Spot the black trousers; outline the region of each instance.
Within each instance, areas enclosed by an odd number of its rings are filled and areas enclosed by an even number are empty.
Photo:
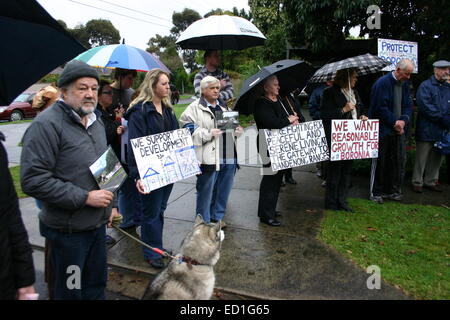
[[[265,219],[275,219],[275,212],[277,203],[282,180],[283,176],[283,171],[279,170],[276,174],[270,175],[264,175],[261,181],[260,186],[260,190],[258,206],[258,217]]]
[[[348,199],[348,192],[350,185],[351,178],[352,160],[343,160],[341,161],[329,161],[328,165],[326,182],[325,203],[325,209],[338,210],[344,206],[348,206],[347,197]]]
[[[379,142],[378,159],[376,159],[376,167],[372,165],[371,180],[373,182],[372,195],[376,196],[380,196],[384,194],[392,194],[396,193],[401,194],[401,186],[405,175],[406,153],[406,139],[405,135],[392,134],[381,138]]]

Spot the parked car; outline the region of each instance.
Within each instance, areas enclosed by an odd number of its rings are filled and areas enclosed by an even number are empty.
[[[27,118],[34,118],[37,113],[32,107],[32,102],[35,92],[24,92],[17,97],[9,106],[0,106],[0,120],[14,121],[18,121]]]
[[[172,105],[174,105],[178,103],[180,98],[180,94],[178,90],[175,86],[171,84],[170,86],[171,94],[171,101]]]

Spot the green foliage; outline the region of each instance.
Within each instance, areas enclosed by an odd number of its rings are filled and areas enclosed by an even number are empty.
[[[87,48],[90,48],[98,46],[120,43],[120,33],[113,25],[109,20],[101,19],[94,19],[87,22],[86,25],[81,24],[77,25],[74,29],[68,29],[68,32],[75,38],[83,45]]]
[[[23,193],[20,182],[20,166],[15,166],[9,168],[13,181],[16,192],[17,192],[18,198],[24,198],[28,196],[24,193]]]
[[[39,82],[42,83],[57,83],[58,80],[60,75],[56,74],[47,74],[47,75],[40,79]]]
[[[171,30],[171,34],[175,35],[177,39],[183,30],[184,31],[189,25],[198,20],[202,18],[201,17],[200,15],[197,11],[190,9],[186,8],[181,12],[174,12],[172,16],[172,22],[174,26]]]
[[[450,217],[448,209],[434,206],[415,205],[407,205],[391,202],[380,205],[367,200],[357,199],[350,199],[350,204],[356,213],[350,213],[342,211],[326,211],[318,238],[329,245],[364,269],[371,265],[380,266],[382,279],[401,288],[414,298],[423,299],[450,299],[450,274],[448,270],[448,259],[450,252],[450,235],[449,231]]]

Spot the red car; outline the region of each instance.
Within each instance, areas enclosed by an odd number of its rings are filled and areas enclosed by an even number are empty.
[[[37,114],[35,110],[31,107],[33,96],[34,98],[35,93],[29,92],[24,92],[17,97],[9,106],[0,106],[0,120],[17,121],[22,120],[25,118],[34,118]]]

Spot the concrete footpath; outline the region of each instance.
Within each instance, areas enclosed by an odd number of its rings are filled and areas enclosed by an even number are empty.
[[[215,268],[217,295],[230,294],[230,300],[238,297],[272,299],[409,299],[401,291],[388,284],[383,282],[380,290],[368,290],[366,283],[369,274],[352,262],[344,258],[334,250],[316,239],[323,213],[324,188],[320,185],[321,181],[316,177],[314,164],[294,169],[294,178],[298,181],[298,185],[288,185],[282,188],[278,208],[282,214],[282,227],[271,227],[260,223],[257,214],[258,190],[261,177],[258,168],[244,166],[237,174],[224,221],[228,224],[219,262]],[[141,300],[150,281],[158,271],[146,264],[142,257],[140,245],[111,229],[107,232],[119,241],[108,250],[108,263],[112,267],[108,289]],[[164,237],[165,247],[178,253],[182,240],[193,225],[195,213],[195,178],[191,178],[175,184],[165,216]],[[37,213],[33,198],[25,198],[20,201],[24,222],[29,233],[30,241],[36,249],[43,249],[44,239],[39,235]],[[442,194],[426,192],[418,195],[409,188],[405,191],[405,202],[423,203],[450,206],[448,198],[448,185]],[[367,198],[367,179],[355,177],[350,196]]]

